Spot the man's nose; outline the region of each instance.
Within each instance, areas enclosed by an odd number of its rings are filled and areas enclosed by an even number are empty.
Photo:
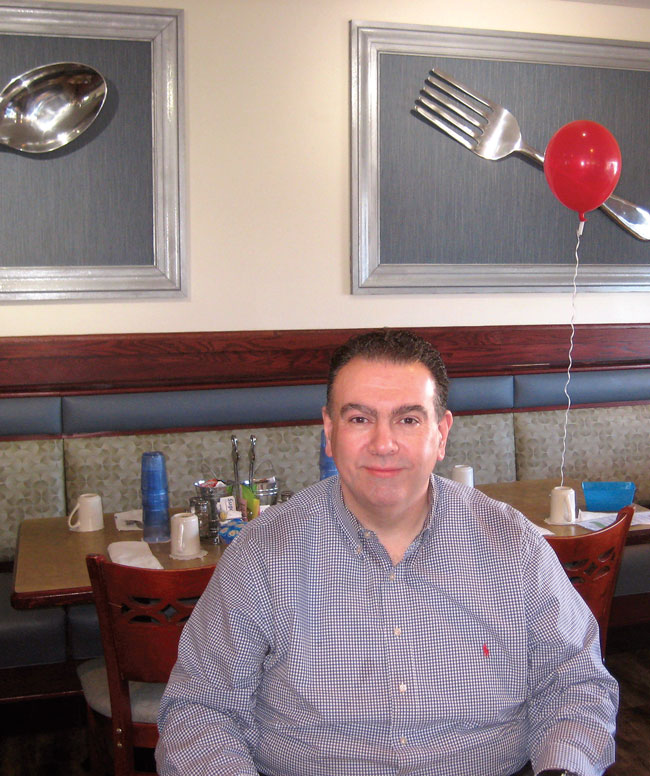
[[[370,445],[372,452],[381,455],[389,454],[395,452],[397,448],[397,442],[394,433],[392,423],[379,421],[374,424]]]

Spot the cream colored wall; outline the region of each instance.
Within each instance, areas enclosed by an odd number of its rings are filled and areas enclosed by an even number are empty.
[[[349,84],[348,23],[350,19],[478,28],[650,41],[650,9],[646,8],[554,0],[399,0],[187,0],[183,3],[154,1],[140,5],[183,7],[185,14],[187,148],[189,295],[185,300],[159,301],[25,303],[0,305],[0,335],[11,335],[349,327],[564,323],[570,319],[569,294],[486,295],[386,295],[352,296],[349,292]],[[576,322],[650,322],[650,294],[578,294]]]

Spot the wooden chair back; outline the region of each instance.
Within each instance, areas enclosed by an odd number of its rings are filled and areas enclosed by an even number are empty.
[[[557,555],[573,585],[590,608],[599,624],[602,657],[605,656],[607,633],[612,602],[624,546],[634,511],[633,506],[627,506],[619,512],[615,522],[607,528],[587,534],[572,536],[545,535],[545,537]]]
[[[158,733],[156,724],[132,722],[129,681],[166,683],[176,660],[181,631],[212,575],[215,566],[168,570],[138,568],[113,563],[101,555],[88,555],[86,560],[97,610],[105,658],[111,708],[112,748],[116,776],[135,774],[133,747],[154,748],[157,742]]]

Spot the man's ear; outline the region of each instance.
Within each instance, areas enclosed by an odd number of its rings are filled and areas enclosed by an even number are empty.
[[[331,438],[332,420],[329,414],[327,406],[322,407],[322,415],[324,430],[325,431],[326,445],[325,451],[328,456],[332,457],[331,442]]]
[[[449,433],[453,424],[453,417],[451,412],[447,410],[441,419],[438,423],[438,428],[440,435],[440,441],[437,458],[440,462],[444,459],[446,452],[446,445]]]

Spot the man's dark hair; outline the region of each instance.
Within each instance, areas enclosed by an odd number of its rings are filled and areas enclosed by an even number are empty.
[[[331,359],[327,385],[327,406],[330,407],[332,387],[338,372],[356,356],[372,361],[386,361],[398,364],[421,363],[428,369],[434,379],[436,387],[436,413],[439,420],[446,410],[449,387],[449,382],[445,366],[437,349],[421,337],[407,330],[385,328],[354,336],[336,350]]]

